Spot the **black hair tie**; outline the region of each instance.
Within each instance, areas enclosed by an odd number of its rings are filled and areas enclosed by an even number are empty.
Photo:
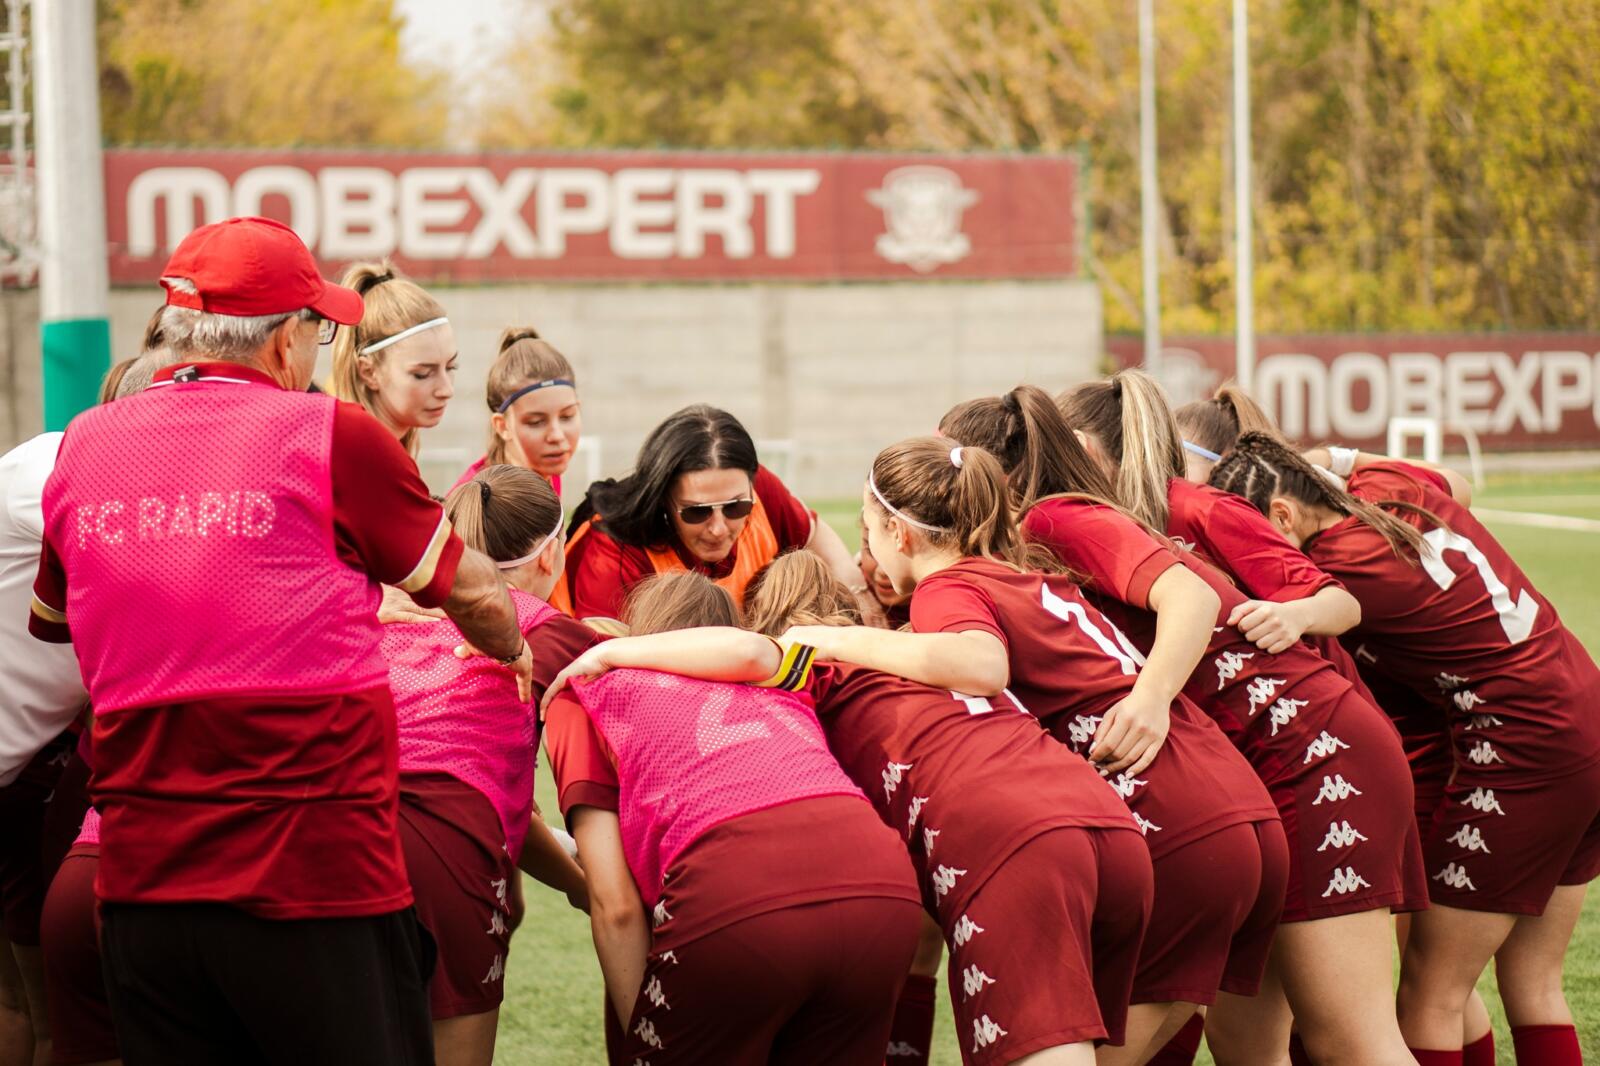
[[[491,485],[485,480],[479,480],[481,504],[485,509],[488,505],[492,494]]]
[[[381,284],[395,279],[395,274],[391,271],[387,271],[382,274],[372,276],[366,279],[358,291],[363,295],[368,293]]]

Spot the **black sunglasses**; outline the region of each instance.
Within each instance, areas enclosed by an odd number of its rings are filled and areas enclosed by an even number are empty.
[[[717,503],[687,505],[676,508],[676,512],[681,521],[689,525],[700,525],[710,520],[714,512],[720,512],[727,520],[738,520],[746,518],[754,509],[754,499],[744,498]]]

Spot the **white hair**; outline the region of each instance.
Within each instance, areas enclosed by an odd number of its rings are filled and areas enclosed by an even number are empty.
[[[250,316],[235,316],[170,305],[163,309],[160,325],[164,342],[175,357],[182,359],[201,357],[236,362],[249,361],[278,327],[295,316],[310,320],[321,316],[308,309],[293,312]],[[194,295],[198,290],[189,278],[166,276],[160,280],[170,290]]]

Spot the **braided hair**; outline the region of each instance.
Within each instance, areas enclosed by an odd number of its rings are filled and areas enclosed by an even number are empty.
[[[1210,472],[1209,485],[1242,497],[1263,514],[1268,514],[1273,497],[1286,497],[1307,506],[1320,506],[1340,515],[1358,519],[1383,536],[1397,556],[1414,564],[1423,551],[1428,550],[1422,532],[1383,508],[1408,510],[1443,528],[1445,522],[1429,510],[1399,500],[1385,501],[1376,507],[1339,488],[1273,434],[1257,431],[1242,434],[1231,449]]]

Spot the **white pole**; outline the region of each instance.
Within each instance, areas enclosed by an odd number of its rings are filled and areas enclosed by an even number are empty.
[[[1144,331],[1144,369],[1159,380],[1161,374],[1161,354],[1159,264],[1157,235],[1160,193],[1157,181],[1157,128],[1155,74],[1155,42],[1153,0],[1138,0],[1138,16],[1140,71],[1140,148],[1141,248]]]
[[[1247,389],[1252,388],[1256,358],[1254,325],[1251,175],[1251,134],[1247,0],[1233,0],[1233,61],[1235,245],[1236,255],[1236,378]]]
[[[34,65],[40,304],[47,428],[61,429],[74,414],[92,405],[109,362],[108,271],[96,53],[96,5],[94,0],[45,0],[32,6]]]

